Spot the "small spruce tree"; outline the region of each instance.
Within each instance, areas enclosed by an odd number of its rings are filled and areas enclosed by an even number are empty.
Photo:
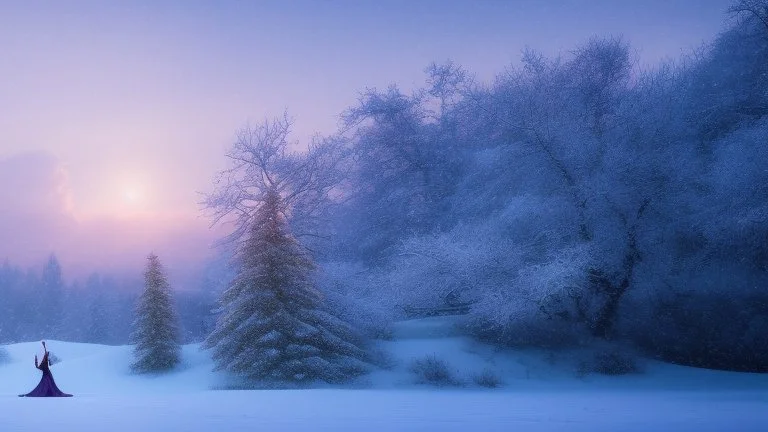
[[[359,375],[367,369],[367,354],[362,345],[362,340],[351,327],[325,310],[320,292],[315,288],[312,277],[314,265],[297,241],[289,232],[281,210],[281,198],[275,188],[265,191],[265,197],[255,215],[246,238],[236,256],[239,266],[238,272],[220,299],[219,316],[215,327],[204,343],[204,347],[213,350],[213,358],[219,370],[226,370],[264,386],[302,385],[317,381],[340,383]]]
[[[109,335],[109,331],[107,311],[103,294],[97,293],[89,306],[89,318],[87,332],[87,340],[93,343],[102,344],[106,343],[110,340]]]
[[[40,295],[37,300],[38,306],[38,316],[42,321],[40,325],[43,337],[50,338],[62,338],[62,333],[63,307],[62,309],[64,286],[65,284],[63,279],[61,266],[56,256],[52,254],[43,269],[41,280]]]
[[[171,289],[166,277],[165,272],[156,254],[149,254],[147,268],[145,272],[145,288],[139,299],[132,341],[135,345],[134,354],[135,360],[132,366],[133,371],[141,373],[165,371],[174,368],[180,361],[180,352],[178,319],[173,302]]]
[[[92,274],[88,279],[86,286],[89,293],[90,301],[86,323],[86,341],[93,343],[102,344],[106,343],[110,341],[109,320],[103,283],[101,277],[97,274]]]

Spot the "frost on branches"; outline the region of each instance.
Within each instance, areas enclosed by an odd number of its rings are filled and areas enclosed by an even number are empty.
[[[145,288],[139,300],[132,341],[135,345],[134,355],[136,360],[132,365],[133,370],[140,373],[166,371],[174,368],[180,361],[180,352],[178,320],[172,297],[171,289],[163,268],[157,256],[152,253],[148,258],[147,268],[145,274]]]
[[[338,384],[365,372],[367,355],[362,346],[362,340],[348,325],[325,310],[321,293],[316,289],[313,279],[314,264],[289,231],[281,210],[281,197],[273,187],[265,191],[263,200],[249,228],[249,232],[238,253],[239,272],[222,295],[218,324],[203,346],[213,350],[213,357],[219,370],[225,370],[267,386],[298,385],[319,381]]]

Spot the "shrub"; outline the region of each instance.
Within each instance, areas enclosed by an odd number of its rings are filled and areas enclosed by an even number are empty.
[[[61,361],[61,359],[53,353],[49,351],[49,357],[48,357],[50,366],[51,365],[54,365],[60,363]]]
[[[634,354],[617,348],[609,348],[596,351],[588,360],[584,360],[580,362],[577,372],[580,377],[591,373],[613,376],[641,373],[642,369],[638,363]]]
[[[434,355],[429,355],[423,358],[414,360],[409,370],[416,375],[416,382],[419,384],[426,384],[440,387],[451,386],[458,386],[462,383],[457,379],[446,361],[440,359]]]
[[[370,360],[371,364],[375,365],[385,370],[391,370],[395,368],[397,364],[397,362],[393,355],[386,351],[382,349],[374,348],[370,348]]]
[[[484,369],[481,373],[474,375],[473,380],[476,385],[487,388],[497,388],[501,386],[502,382],[499,376],[493,371],[489,369]]]
[[[623,375],[641,372],[634,357],[618,351],[611,351],[609,352],[602,352],[596,353],[594,359],[595,371],[601,374],[608,375]]]
[[[1,346],[0,347],[0,365],[10,362],[10,358],[9,354],[5,348]]]

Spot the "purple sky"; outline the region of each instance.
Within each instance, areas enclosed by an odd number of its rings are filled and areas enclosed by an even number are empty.
[[[0,258],[24,265],[42,262],[46,254],[56,250],[69,274],[79,275],[92,269],[135,270],[149,251],[155,249],[177,274],[194,267],[207,253],[213,237],[197,206],[198,192],[209,190],[213,173],[224,166],[223,153],[238,127],[287,110],[296,118],[295,138],[304,143],[313,133],[333,133],[340,112],[354,103],[361,89],[396,83],[406,90],[421,84],[426,64],[451,58],[486,82],[508,65],[515,63],[526,44],[549,55],[568,50],[593,35],[623,35],[638,50],[641,62],[651,66],[666,57],[674,58],[710,39],[723,27],[728,0],[489,0],[443,1],[439,0],[213,1],[183,0],[85,1],[0,1],[0,42],[4,59],[0,62]]]

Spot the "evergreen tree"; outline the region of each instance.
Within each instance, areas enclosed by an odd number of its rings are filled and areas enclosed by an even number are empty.
[[[89,321],[87,338],[89,342],[103,344],[109,341],[109,336],[108,319],[104,296],[101,292],[97,292],[89,307]]]
[[[109,336],[108,315],[104,290],[104,286],[101,276],[96,273],[89,277],[86,284],[87,294],[89,301],[87,309],[87,315],[85,335],[85,340],[92,343],[97,343],[101,344],[106,343],[110,340]]]
[[[171,289],[166,277],[165,272],[156,254],[149,254],[145,277],[145,289],[139,299],[132,341],[135,345],[134,355],[135,361],[132,366],[133,370],[137,372],[155,372],[171,369],[180,362],[180,351],[178,321],[172,297]]]
[[[12,271],[8,262],[6,261],[0,268],[0,343],[7,341],[9,337],[10,317],[12,311],[11,282],[11,277]],[[0,346],[0,351],[3,349]]]
[[[366,355],[361,339],[348,325],[325,311],[321,294],[315,287],[312,279],[313,263],[289,231],[281,210],[281,197],[274,187],[266,190],[262,204],[256,213],[248,234],[236,257],[240,266],[237,274],[221,297],[220,315],[214,330],[205,341],[204,347],[211,349],[218,370],[226,370],[265,385],[305,384],[317,380],[333,383],[343,382],[366,371]]]
[[[61,337],[63,316],[62,303],[64,283],[62,275],[62,269],[56,256],[52,254],[43,269],[41,281],[41,292],[38,301],[38,315],[42,321],[40,327],[43,337],[52,338],[57,338]]]

